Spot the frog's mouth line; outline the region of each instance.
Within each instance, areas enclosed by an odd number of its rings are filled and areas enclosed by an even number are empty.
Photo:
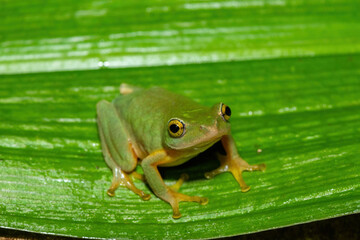
[[[208,140],[210,141],[205,141],[201,144],[197,144],[193,145],[193,148],[196,150],[204,149],[204,150],[209,148],[214,144],[219,141],[222,137],[222,136],[218,137]]]
[[[206,137],[201,138],[196,142],[195,143],[183,146],[177,146],[169,145],[172,149],[177,150],[186,150],[190,148],[191,148],[195,151],[199,151],[200,152],[204,151],[209,148],[214,144],[220,140],[225,135],[223,134],[221,135],[217,135],[213,137],[206,136]]]

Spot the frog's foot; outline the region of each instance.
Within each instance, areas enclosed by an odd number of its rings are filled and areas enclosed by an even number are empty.
[[[246,192],[250,190],[250,188],[245,182],[243,179],[242,174],[243,171],[257,171],[255,170],[263,171],[266,169],[266,165],[264,164],[253,165],[249,165],[246,161],[239,157],[231,158],[218,154],[218,158],[219,158],[221,163],[220,167],[210,172],[205,172],[205,177],[208,179],[212,178],[217,175],[224,172],[231,172],[239,184],[242,192]]]
[[[125,95],[129,94],[133,92],[142,89],[138,87],[137,87],[124,83],[122,83],[119,88],[120,94]]]
[[[182,184],[189,179],[189,175],[185,173],[183,173],[174,185],[168,187],[172,190],[175,191],[175,192],[179,190]]]
[[[170,190],[167,195],[164,199],[165,200],[172,206],[173,212],[173,218],[176,219],[180,218],[181,216],[181,214],[179,210],[179,202],[184,202],[182,201],[191,202],[197,202],[202,205],[206,205],[208,202],[208,198],[204,197],[194,196],[190,196],[180,193],[174,191],[170,189],[168,190]]]
[[[133,171],[130,175],[134,178],[139,180],[145,183],[146,183],[146,180],[143,174],[138,173],[134,171],[134,173]]]
[[[128,174],[119,168],[117,167],[116,166],[113,170],[113,180],[111,185],[109,189],[107,190],[107,194],[112,197],[113,196],[115,196],[115,190],[120,186],[124,186],[126,187],[138,195],[144,200],[148,200],[150,199],[150,195],[145,193],[136,187],[131,180]]]

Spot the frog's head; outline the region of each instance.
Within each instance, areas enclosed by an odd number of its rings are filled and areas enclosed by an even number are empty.
[[[170,148],[176,150],[192,149],[196,151],[201,151],[206,149],[221,139],[221,137],[230,133],[230,125],[229,120],[231,115],[231,111],[229,107],[223,103],[219,103],[210,108],[206,108],[201,106],[189,109],[184,109],[176,111],[176,115],[171,117],[168,121],[165,137],[165,144]]]

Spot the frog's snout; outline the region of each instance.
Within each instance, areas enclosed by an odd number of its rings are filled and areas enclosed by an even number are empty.
[[[205,135],[216,135],[219,131],[217,121],[213,124],[215,125],[210,126],[202,125],[199,126],[200,132],[204,134]]]
[[[204,131],[205,130],[206,132],[206,127],[204,125],[200,125],[199,129],[200,127],[200,130]]]
[[[204,125],[200,125],[199,127],[200,131],[204,134],[208,134],[207,133],[211,132],[212,128],[210,128]]]

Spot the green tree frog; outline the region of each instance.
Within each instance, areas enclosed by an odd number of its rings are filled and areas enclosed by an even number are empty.
[[[209,179],[222,172],[231,172],[244,193],[251,188],[243,181],[242,171],[264,170],[266,164],[250,165],[239,156],[234,140],[230,132],[230,125],[231,109],[221,102],[211,107],[201,105],[186,97],[172,93],[164,89],[156,87],[148,89],[137,88],[126,84],[120,84],[120,95],[111,102],[103,100],[97,103],[97,120],[103,155],[106,162],[113,172],[113,181],[107,192],[109,196],[114,196],[114,192],[120,185],[126,187],[138,195],[144,200],[149,200],[150,196],[139,189],[133,184],[132,177],[134,177],[147,182],[157,197],[169,203],[173,210],[173,218],[180,218],[179,201],[190,201],[197,202],[203,205],[207,204],[208,199],[204,197],[183,195],[177,191],[188,175],[182,175],[178,182],[172,186],[166,186],[158,170],[158,167],[170,167],[182,164],[220,141],[224,148],[226,155],[217,154],[220,161],[220,167],[210,172],[205,173],[205,177]],[[145,173],[142,175],[134,171],[139,163]]]

